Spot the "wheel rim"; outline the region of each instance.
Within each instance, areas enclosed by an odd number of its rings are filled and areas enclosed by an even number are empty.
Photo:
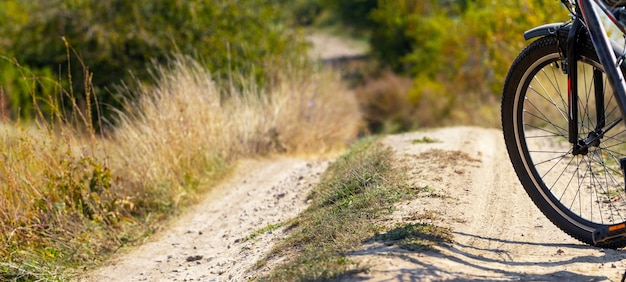
[[[619,164],[619,159],[624,157],[622,152],[626,152],[626,129],[621,121],[607,132],[595,145],[590,147],[587,154],[572,155],[573,145],[568,142],[568,116],[567,75],[563,73],[558,53],[552,53],[536,61],[522,77],[515,99],[514,131],[524,167],[537,187],[541,187],[540,193],[563,218],[585,230],[592,231],[599,225],[609,225],[626,221],[626,199],[623,176]],[[595,61],[583,57],[578,65],[579,111],[578,127],[580,140],[588,139],[589,134],[596,128],[597,121],[595,107],[593,69],[602,70],[601,66]],[[606,125],[620,118],[620,113],[604,74],[601,79],[604,89],[604,98]]]

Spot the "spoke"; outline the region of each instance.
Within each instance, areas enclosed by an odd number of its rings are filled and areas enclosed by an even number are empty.
[[[529,87],[529,89],[543,99],[547,101],[558,110],[561,115],[561,116],[565,122],[566,121],[568,120],[567,115],[567,113],[556,104],[548,93],[545,94],[549,97],[546,97],[541,93],[535,89],[531,84]],[[539,83],[541,87],[541,83],[539,81]],[[539,109],[535,108],[536,109],[539,111]]]
[[[603,139],[606,140],[610,140],[615,142],[618,144],[609,146],[608,147],[616,146],[617,145],[621,145],[625,143],[626,143],[626,140],[622,139],[620,139],[617,137],[616,136],[624,134],[626,131],[626,129],[624,129],[616,134],[608,136],[605,135]],[[625,135],[624,137],[626,137]]]
[[[556,92],[561,101],[561,104],[563,107],[559,109],[565,109],[569,108],[566,106],[568,105],[567,101],[563,98],[565,96],[561,94],[565,93],[561,91],[560,86],[557,82],[556,87],[556,89],[554,86],[553,81],[559,81],[559,80],[556,76],[555,67],[551,68],[552,76],[555,79],[553,80],[548,79],[553,87],[554,88],[555,88]],[[542,68],[542,70],[545,74],[545,68]],[[558,105],[557,108],[559,108]]]
[[[580,170],[576,169],[576,173],[572,173],[567,183],[563,189],[563,190],[560,196],[559,194],[559,201],[563,202],[563,199],[565,194],[569,189],[569,188],[575,177],[578,173],[578,171]],[[572,158],[566,166],[567,167],[568,167],[573,163],[576,158]],[[577,162],[576,164],[577,168],[579,165]],[[579,182],[580,177],[577,178],[578,182]],[[554,185],[553,183],[553,187],[556,183],[556,180]],[[565,169],[562,171],[565,172]],[[575,195],[574,198],[575,200]]]
[[[563,211],[569,210],[578,217],[574,219],[579,222],[588,221],[594,224],[614,224],[620,219],[622,223],[626,215],[626,193],[623,172],[619,165],[620,159],[624,158],[626,151],[626,128],[621,120],[621,112],[616,104],[616,100],[600,65],[593,60],[579,60],[577,85],[578,91],[577,107],[579,140],[586,142],[582,149],[574,155],[574,145],[569,142],[569,110],[567,94],[562,91],[567,82],[567,76],[552,65],[562,58],[550,57],[539,66],[526,82],[526,90],[520,100],[521,105],[522,124],[520,137],[524,139],[521,148],[524,154],[529,154],[528,172],[538,189],[544,189]]]
[[[615,197],[621,198],[623,197],[614,196],[614,192],[612,192],[612,187],[616,187],[615,191],[621,191],[623,188],[619,181],[615,178],[613,173],[609,173],[615,171],[607,167],[601,154],[593,154],[589,159],[596,159],[596,163],[602,166],[603,170],[599,171],[598,175],[601,173],[604,177],[604,182],[603,182],[596,178],[596,185],[593,186],[596,193],[596,198],[599,203],[605,203],[609,206],[608,210],[610,213],[610,219],[616,216],[622,219],[624,218],[618,208],[615,204]],[[598,205],[598,208],[601,215],[602,210],[607,210],[606,208],[602,209],[601,205]],[[602,201],[602,200],[605,196],[608,200]],[[596,177],[596,173],[592,176]]]
[[[542,164],[550,162],[557,159],[562,159],[560,160],[567,158],[565,157],[571,153],[567,152],[559,156],[554,157],[549,159],[538,162],[535,163],[536,166],[542,165]],[[536,151],[528,151],[532,153]],[[558,162],[557,163],[558,165]]]
[[[557,109],[558,109],[561,115],[566,122],[568,120],[567,113],[562,109],[567,109],[567,104],[563,98],[562,91],[561,93],[560,88],[556,88],[546,73],[545,68],[542,68],[541,71],[544,75],[544,76],[549,82],[560,98],[561,104],[565,107],[560,108],[550,94],[550,91],[547,90],[539,79],[535,79],[539,85],[543,90],[544,95],[533,88],[532,85],[529,85],[529,88],[533,90],[536,94],[548,101]],[[554,77],[554,68],[552,68],[553,75]]]
[[[563,157],[571,153],[569,152],[565,152],[565,153],[562,151],[558,151],[540,150],[529,150],[530,153],[542,153],[559,154],[563,154]]]
[[[532,124],[526,123],[525,122],[524,126],[527,127],[543,131],[549,133],[553,136],[557,136],[567,138],[564,132],[558,131],[560,132],[553,132],[546,129],[545,128],[536,126]],[[561,127],[555,126],[555,130],[556,128],[557,130]],[[564,130],[563,128],[562,130]]]

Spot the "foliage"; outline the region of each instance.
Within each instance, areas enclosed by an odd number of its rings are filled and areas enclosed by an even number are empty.
[[[491,102],[494,96],[500,93],[508,68],[525,43],[521,35],[524,31],[540,24],[567,19],[567,14],[558,1],[512,1],[498,2],[478,0],[460,2],[422,1],[404,0],[402,1],[381,1],[379,8],[372,12],[372,16],[377,25],[372,34],[372,48],[376,56],[391,66],[394,70],[405,72],[414,77],[414,85],[409,94],[410,99],[417,105],[421,103],[431,104],[432,115],[440,119],[451,117],[458,111],[462,112],[466,109],[479,108],[481,103]],[[472,103],[472,107],[465,107],[468,102]]]
[[[47,112],[51,111],[49,105],[43,102],[43,95],[35,95],[30,89],[38,88],[40,89],[45,88],[52,93],[50,83],[38,83],[31,78],[46,76],[51,77],[52,75],[49,69],[45,68],[37,71],[37,75],[34,70],[24,67],[16,67],[17,62],[5,57],[0,57],[0,86],[3,92],[3,112],[1,116],[15,120],[20,117],[33,117],[37,115],[37,108],[42,109]],[[22,93],[19,95],[10,95],[15,93]],[[42,86],[47,85],[47,87]]]
[[[313,0],[282,0],[282,5],[289,11],[291,11],[292,17],[295,24],[303,26],[313,25],[324,9],[321,1]]]
[[[497,108],[500,93],[510,64],[526,44],[522,36],[524,31],[542,24],[568,20],[568,13],[557,0],[527,1],[456,0],[340,1],[308,0],[321,6],[324,10],[318,13],[317,24],[324,24],[330,17],[347,29],[358,29],[352,34],[368,34],[371,54],[383,69],[389,68],[399,75],[411,77],[413,83],[409,90],[401,95],[395,93],[398,88],[389,83],[390,89],[378,87],[386,80],[394,79],[390,76],[376,74],[365,82],[374,84],[379,94],[363,93],[362,98],[365,119],[372,122],[368,126],[374,131],[393,132],[398,129],[407,130],[422,126],[440,126],[452,123],[475,124],[498,126]],[[381,96],[389,96],[384,103],[398,106],[395,110],[391,107],[383,112],[375,105]],[[369,85],[365,85],[361,90],[372,92],[366,89]],[[400,118],[398,113],[403,113],[404,117]]]
[[[363,117],[368,126],[368,130],[377,133],[381,132],[392,133],[407,131],[414,129],[416,113],[416,109],[412,104],[407,95],[413,84],[411,78],[399,76],[387,70],[382,72],[379,76],[371,76],[367,77],[364,83],[355,88],[355,92],[362,112],[365,113]]]
[[[6,58],[15,58],[20,65],[30,68],[39,76],[42,71],[64,77],[71,73],[72,88],[76,91],[79,104],[85,104],[85,87],[94,86],[101,103],[117,108],[122,102],[110,89],[113,85],[150,81],[149,65],[153,62],[164,63],[174,52],[196,56],[216,77],[226,78],[234,71],[247,78],[253,78],[263,85],[272,73],[266,69],[279,70],[281,65],[297,63],[304,45],[298,43],[297,35],[288,25],[284,12],[276,1],[262,0],[156,0],[123,1],[73,0],[27,1],[0,1],[0,49]],[[13,117],[20,109],[23,117],[33,116],[29,110],[30,93],[19,86],[14,75],[0,76],[0,83],[9,99]],[[93,77],[87,77],[79,65],[70,67],[68,60],[85,63]],[[90,79],[90,84],[83,84]]]
[[[336,18],[345,25],[360,29],[366,29],[372,27],[373,23],[370,17],[370,13],[379,5],[379,0],[320,0],[321,5],[325,8],[333,11]]]
[[[0,146],[0,156],[5,159],[0,165],[0,242],[2,249],[0,253],[0,280],[5,279],[40,279],[44,276],[58,276],[57,269],[69,265],[85,263],[89,257],[110,249],[110,242],[120,242],[121,236],[112,230],[111,227],[125,224],[134,224],[134,220],[128,221],[128,203],[122,198],[118,198],[114,189],[114,180],[105,160],[93,156],[80,150],[70,150],[67,146],[76,145],[78,141],[70,135],[70,131],[63,130],[64,134],[58,135],[51,132],[38,134],[22,129],[5,128],[2,136],[3,142]],[[92,149],[97,150],[97,145],[93,144]],[[91,142],[85,139],[85,145]]]

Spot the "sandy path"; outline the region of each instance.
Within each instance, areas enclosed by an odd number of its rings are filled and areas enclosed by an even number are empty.
[[[276,224],[296,215],[306,207],[305,197],[329,163],[325,161],[311,161],[300,159],[275,159],[266,160],[247,161],[239,165],[233,177],[214,189],[203,202],[194,207],[148,242],[136,249],[115,258],[104,267],[86,275],[80,280],[87,281],[246,281],[249,277],[243,272],[260,259],[270,248],[271,244],[285,235],[281,232],[264,235],[257,239],[243,242],[243,238],[249,236],[255,231],[272,224]]]
[[[307,41],[312,45],[308,55],[315,59],[335,59],[343,57],[348,57],[361,55],[366,53],[368,48],[369,48],[366,42],[359,42],[345,38],[341,38],[322,32],[313,32],[307,36]]]
[[[386,137],[385,141],[411,168],[415,185],[431,187],[447,197],[439,198],[421,198],[403,205],[395,216],[402,219],[408,214],[428,211],[438,215],[431,223],[452,228],[455,242],[424,253],[406,251],[377,244],[369,244],[354,257],[372,266],[370,273],[359,276],[355,281],[501,280],[544,281],[620,281],[626,267],[626,255],[623,251],[605,250],[583,245],[558,229],[544,217],[527,196],[518,181],[506,153],[501,131],[469,127],[456,127]],[[439,141],[434,143],[415,143],[425,137]],[[450,155],[466,156],[452,161],[446,158]]]
[[[353,259],[371,267],[369,273],[361,274],[346,281],[463,281],[467,280],[602,281],[620,281],[626,268],[626,254],[622,251],[604,250],[584,245],[571,238],[551,224],[534,206],[521,187],[510,165],[499,130],[470,127],[457,127],[431,130],[385,137],[384,142],[394,149],[400,161],[409,166],[413,185],[431,187],[434,197],[423,197],[400,205],[393,217],[399,222],[415,221],[411,215],[428,213],[437,215],[431,219],[418,221],[452,228],[455,242],[437,247],[435,251],[412,252],[378,243],[368,243],[353,254]],[[86,281],[236,281],[247,281],[251,275],[245,271],[272,248],[273,244],[285,236],[281,230],[244,242],[240,241],[256,230],[295,216],[306,207],[305,196],[329,163],[294,159],[247,161],[239,167],[233,178],[221,185],[202,203],[195,207],[148,243],[129,253],[120,256],[103,268],[86,276]],[[425,138],[437,141],[432,143],[414,142]]]

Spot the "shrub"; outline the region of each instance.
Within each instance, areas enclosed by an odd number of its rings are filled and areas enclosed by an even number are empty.
[[[497,107],[497,97],[501,91],[509,66],[525,44],[522,35],[524,31],[537,25],[566,19],[567,13],[557,1],[520,1],[498,2],[482,0],[468,1],[426,1],[403,0],[399,1],[379,1],[379,7],[370,14],[376,25],[372,32],[372,52],[382,62],[398,72],[404,73],[414,78],[413,86],[407,95],[419,112],[427,111],[431,114],[420,114],[430,120],[418,120],[423,124],[446,124],[452,121],[459,123],[478,123],[492,126],[497,124],[497,111],[487,110],[484,106],[491,108]]]
[[[69,72],[79,104],[86,104],[84,81],[90,80],[98,94],[100,104],[117,108],[120,104],[120,97],[115,95],[115,91],[103,91],[113,85],[124,83],[128,84],[150,81],[149,65],[153,61],[164,63],[173,52],[193,55],[216,76],[226,77],[233,71],[255,79],[262,85],[268,79],[265,67],[279,64],[296,63],[303,48],[295,32],[289,28],[284,12],[277,2],[265,0],[192,0],[188,1],[172,0],[143,0],[135,1],[115,0],[109,1],[81,0],[22,1],[12,0],[0,2],[0,32],[4,35],[0,42],[0,48],[6,57],[15,58],[20,65],[33,69],[38,75],[40,69],[64,78]],[[14,75],[0,78],[10,102],[10,111],[26,116],[32,115],[30,111],[18,111],[29,107],[31,93],[15,85]],[[95,76],[87,77],[78,64],[72,68],[67,64],[68,59],[77,62],[82,61]]]
[[[387,70],[378,75],[372,75],[367,78],[362,85],[358,86],[355,91],[364,120],[367,124],[368,130],[375,133],[377,132],[392,133],[413,130],[417,124],[415,120],[416,116],[416,108],[408,98],[407,92],[411,89],[413,81],[410,77],[396,75],[389,70]]]

